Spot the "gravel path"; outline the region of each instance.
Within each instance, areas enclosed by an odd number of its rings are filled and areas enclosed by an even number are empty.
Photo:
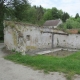
[[[48,74],[44,74],[43,72],[38,70],[34,70],[28,67],[22,65],[16,64],[10,61],[4,59],[3,56],[5,56],[5,52],[4,54],[1,50],[1,48],[5,45],[1,44],[0,45],[0,80],[66,80],[66,77],[65,79],[64,74],[56,72]],[[75,80],[80,80],[80,79],[79,75]]]

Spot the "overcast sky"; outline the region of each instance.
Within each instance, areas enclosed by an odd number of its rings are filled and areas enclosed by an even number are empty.
[[[80,16],[80,0],[28,0],[32,6],[34,5],[39,6],[40,5],[45,8],[49,8],[56,7],[57,9],[61,9],[66,12],[68,12],[71,16],[75,16],[77,12],[78,13],[79,13]]]

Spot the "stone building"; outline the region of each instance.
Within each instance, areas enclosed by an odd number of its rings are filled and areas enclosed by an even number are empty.
[[[70,34],[68,35],[62,31],[54,30],[56,29],[47,28],[39,27],[35,25],[26,24],[22,23],[7,21],[5,22],[4,35],[4,43],[6,47],[10,50],[15,50],[23,53],[24,55],[26,51],[29,50],[41,49],[46,48],[62,47],[75,48],[80,49],[80,35],[78,34]]]

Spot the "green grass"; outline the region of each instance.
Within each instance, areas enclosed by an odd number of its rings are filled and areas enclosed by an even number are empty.
[[[75,74],[80,74],[80,52],[76,52],[76,53],[66,57],[61,57],[63,58],[59,57],[56,57],[43,55],[39,55],[35,56],[25,55],[25,56],[18,53],[9,55],[4,58],[7,59],[21,64],[28,65],[35,68],[35,69],[44,70],[44,72],[51,72],[56,71],[54,72],[58,71],[56,72],[62,72],[68,74],[67,77],[68,80],[71,80],[71,77]]]

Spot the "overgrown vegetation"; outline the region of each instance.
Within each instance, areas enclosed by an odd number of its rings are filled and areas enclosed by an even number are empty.
[[[66,22],[60,25],[59,26],[58,28],[64,31],[66,31],[68,29],[74,29],[78,30],[78,34],[80,31],[80,17],[76,17],[78,18],[70,18],[66,20]]]
[[[35,6],[31,6],[29,2],[27,1],[29,0],[10,0],[12,1],[8,0],[1,0],[3,1],[3,5],[4,9],[3,10],[5,9],[5,12],[2,12],[6,15],[4,15],[4,19],[17,21],[21,21],[34,24],[38,24],[40,26],[47,20],[52,20],[61,18],[60,19],[64,22],[66,22],[62,24],[64,25],[59,26],[63,29],[67,29],[78,28],[80,27],[80,23],[78,22],[80,22],[80,18],[78,12],[73,19],[73,17],[69,17],[71,16],[66,12],[61,11],[63,10],[59,10],[55,7],[52,7],[52,9],[46,9],[41,6],[42,5],[38,6],[34,5]],[[6,2],[6,5],[4,5],[5,4]]]
[[[3,34],[4,36],[3,31],[3,27],[4,29],[3,25],[4,15],[4,7],[3,2],[4,4],[3,0],[2,3],[0,0],[0,40],[3,40]]]
[[[63,20],[65,23],[66,19],[68,19],[70,17],[68,13],[66,12],[61,11],[63,10],[59,10],[55,7],[54,7],[51,9],[47,9],[43,8],[40,4],[40,6],[36,6],[35,4],[35,6],[31,6],[29,2],[26,0],[21,0],[23,1],[19,0],[12,0],[10,1],[8,0],[9,4],[7,5],[6,6],[5,19],[11,20],[24,21],[29,22],[35,24],[41,25],[45,22],[43,21],[54,19],[59,19],[59,18]]]
[[[68,75],[66,75],[68,80],[71,80],[71,77],[75,74],[80,74],[80,52],[77,52],[71,55],[66,57],[61,57],[63,58],[59,57],[57,57],[42,55],[38,55],[34,56],[26,55],[25,56],[20,54],[20,53],[17,52],[16,54],[12,54],[5,57],[5,59],[7,59],[15,62],[21,64],[27,65],[35,68],[36,69],[44,70],[44,72],[50,72],[55,71],[62,72],[66,74]]]

